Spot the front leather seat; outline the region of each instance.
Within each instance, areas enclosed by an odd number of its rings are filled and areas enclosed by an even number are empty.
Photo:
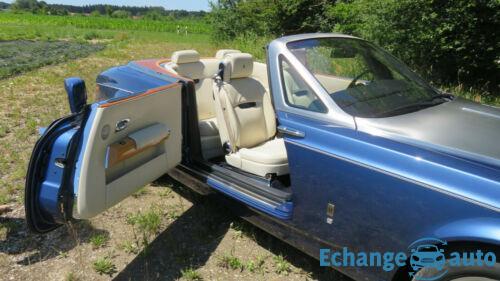
[[[215,80],[214,85],[215,111],[222,143],[230,152],[225,157],[227,163],[244,171],[261,176],[278,175],[288,174],[288,164],[286,150],[283,140],[275,137],[276,133],[276,121],[270,94],[258,79],[252,78],[253,66],[253,59],[251,55],[246,53],[231,53],[226,55],[222,63],[219,78]]]

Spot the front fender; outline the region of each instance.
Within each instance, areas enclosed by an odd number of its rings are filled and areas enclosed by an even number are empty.
[[[472,218],[455,221],[439,227],[431,231],[429,231],[427,235],[433,237],[449,242],[458,241],[470,241],[487,243],[491,244],[500,245],[500,218],[478,217],[480,218]]]

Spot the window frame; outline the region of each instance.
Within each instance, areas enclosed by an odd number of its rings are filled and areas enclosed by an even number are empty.
[[[325,122],[351,129],[356,129],[355,121],[353,117],[342,110],[319,83],[316,79],[288,49],[286,45],[288,42],[299,41],[307,38],[352,37],[347,35],[329,34],[319,34],[308,34],[288,36],[275,39],[266,46],[266,59],[269,77],[269,89],[273,98],[274,107],[278,120],[285,118],[291,114],[319,122]],[[289,106],[284,99],[280,73],[279,60],[280,55],[283,55],[298,72],[299,76],[312,88],[314,92],[328,109],[328,113],[325,114],[301,109]]]
[[[285,83],[283,66],[283,62],[286,62],[289,66],[291,68],[297,73],[299,72],[297,70],[281,53],[278,58],[278,65],[280,77],[280,84],[282,91],[283,99],[286,105],[291,107],[309,112],[312,112],[320,114],[328,114],[329,109],[320,98],[316,92],[312,88],[303,78],[302,80],[303,82],[314,96],[316,100],[320,102],[323,109],[322,111],[318,111],[312,110],[308,108],[302,107],[294,104],[289,101]]]

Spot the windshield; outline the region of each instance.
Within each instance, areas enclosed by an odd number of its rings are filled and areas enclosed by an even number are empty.
[[[340,38],[333,38],[317,38],[291,42],[287,44],[288,49],[300,60],[330,94],[331,98],[345,111],[353,116],[369,118],[374,117],[388,117],[408,113],[439,104],[447,100],[440,94],[403,64],[386,52],[370,43],[360,39]]]

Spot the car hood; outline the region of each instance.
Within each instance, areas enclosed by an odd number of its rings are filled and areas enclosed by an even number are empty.
[[[393,117],[381,118],[355,118],[358,130],[374,134],[384,135],[417,145],[439,150],[484,163],[500,167],[500,108],[484,105],[459,98],[455,98],[454,100],[411,113]]]

